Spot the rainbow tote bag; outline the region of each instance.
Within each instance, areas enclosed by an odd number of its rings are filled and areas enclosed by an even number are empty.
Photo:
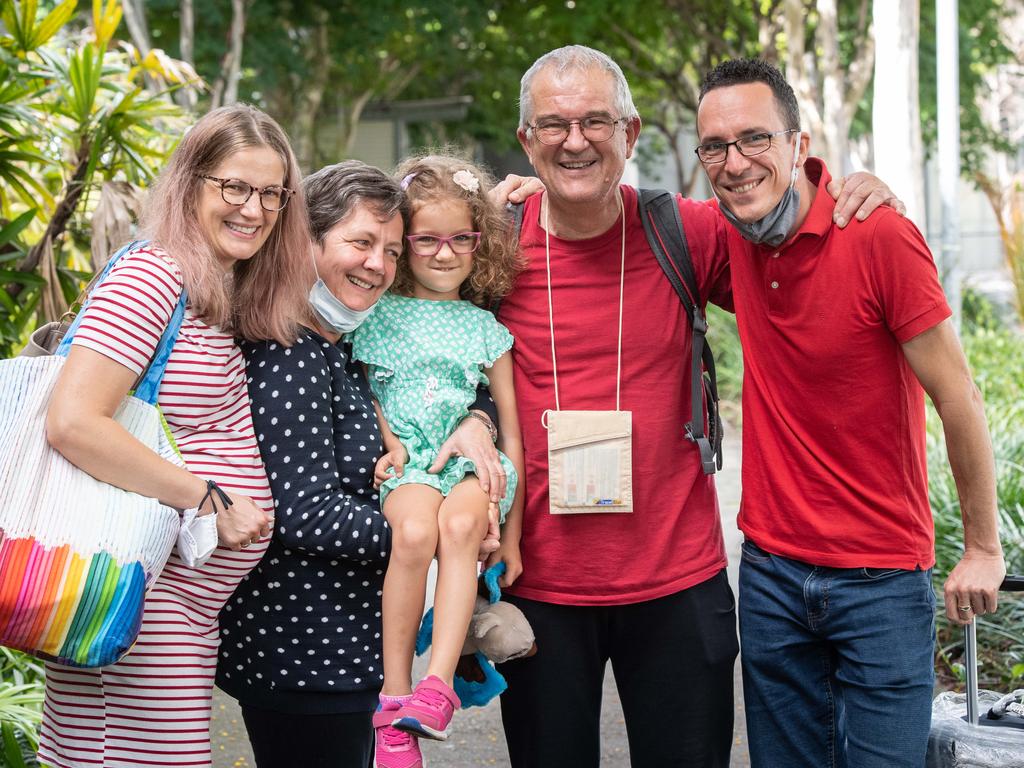
[[[166,563],[179,531],[179,512],[157,501],[98,481],[50,447],[45,436],[45,420],[52,391],[82,317],[79,312],[55,354],[37,357],[20,357],[0,361],[0,644],[72,667],[99,667],[115,663],[130,650],[140,629],[145,591]],[[184,291],[146,372],[115,413],[115,419],[146,447],[179,465],[183,465],[156,404],[159,387],[184,314],[186,298]],[[113,265],[131,246],[126,246],[111,259],[100,278],[101,283]]]

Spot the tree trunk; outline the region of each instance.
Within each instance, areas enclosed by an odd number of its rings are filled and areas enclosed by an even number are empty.
[[[354,146],[357,133],[357,127],[362,114],[366,106],[374,95],[374,91],[366,90],[352,98],[345,113],[339,120],[340,129],[338,139],[338,157],[350,157]],[[396,125],[396,130],[402,130],[401,126]],[[398,157],[396,162],[404,158]]]
[[[246,6],[245,0],[232,0],[232,19],[229,33],[228,48],[221,60],[220,72],[213,86],[211,100],[211,108],[237,103],[238,84],[240,79],[245,28]]]
[[[873,0],[875,46],[874,95],[872,115],[873,149],[875,170],[906,205],[907,215],[922,231],[926,231],[923,171],[924,164],[919,109],[918,74],[919,0]]]
[[[816,40],[819,51],[818,64],[822,97],[822,124],[824,143],[814,152],[823,156],[832,173],[838,175],[845,173],[850,169],[848,146],[849,121],[843,108],[844,74],[840,66],[838,24],[838,12],[836,0],[817,0],[818,20]]]
[[[74,213],[85,190],[85,181],[88,169],[91,144],[89,138],[83,138],[78,149],[76,166],[71,176],[63,187],[61,198],[56,205],[52,216],[42,237],[29,251],[25,258],[16,266],[19,272],[33,272],[43,259],[45,249],[52,247],[52,243],[64,233],[68,223]],[[16,299],[26,287],[22,284],[16,283],[7,286],[6,290],[12,299]]]
[[[122,6],[124,19],[133,43],[143,58],[147,55],[152,47],[145,15],[145,10],[142,0],[123,0]]]
[[[190,66],[194,68],[194,13],[193,0],[180,0],[180,23],[179,38],[180,58]],[[190,87],[185,87],[176,92],[176,102],[189,109],[194,108],[197,100],[197,95],[195,89]]]
[[[143,0],[123,0],[123,17],[128,28],[132,42],[139,51],[140,60],[145,58],[152,48]],[[148,90],[153,91],[159,90],[155,81],[148,71],[143,70],[143,80]]]
[[[292,141],[300,167],[307,171],[316,167],[316,126],[328,80],[332,61],[329,52],[328,11],[320,7],[315,13],[316,28],[312,36],[311,67],[313,76],[304,82],[298,92],[298,108],[293,126]]]
[[[810,133],[812,137],[825,137],[822,118],[815,94],[817,90],[808,67],[808,58],[805,54],[805,46],[804,35],[806,10],[803,0],[785,0],[782,10],[783,24],[787,45],[785,67],[787,80],[793,89],[800,107],[802,119],[802,127]],[[814,146],[815,155],[822,152],[822,147]]]

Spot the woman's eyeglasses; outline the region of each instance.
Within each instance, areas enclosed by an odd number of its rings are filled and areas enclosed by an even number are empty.
[[[225,179],[199,174],[200,178],[213,182],[220,187],[222,199],[227,203],[233,205],[244,205],[250,198],[254,192],[258,194],[261,207],[268,212],[277,212],[285,208],[291,195],[294,194],[293,190],[277,185],[273,185],[261,188],[255,187],[243,181],[236,179]]]

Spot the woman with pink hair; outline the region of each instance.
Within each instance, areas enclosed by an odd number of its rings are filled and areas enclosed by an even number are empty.
[[[244,363],[236,338],[293,343],[311,279],[308,229],[298,167],[283,130],[255,107],[237,105],[210,111],[185,135],[150,194],[142,228],[146,241],[127,251],[91,295],[46,415],[48,440],[69,461],[102,481],[186,511],[206,525],[210,540],[206,552],[174,552],[147,594],[141,631],[135,648],[117,664],[100,669],[74,669],[48,663],[40,761],[54,767],[210,766],[209,716],[219,637],[217,615],[239,582],[262,558],[273,522],[273,505],[250,414]],[[147,366],[183,292],[188,296],[184,315],[157,399],[185,465],[173,464],[141,445],[113,419],[114,411]]]

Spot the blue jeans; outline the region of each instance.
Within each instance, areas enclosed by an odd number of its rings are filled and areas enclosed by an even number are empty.
[[[753,768],[922,768],[925,763],[934,676],[935,598],[928,570],[817,567],[767,553],[748,540],[743,543],[739,583],[740,638],[749,749]]]

